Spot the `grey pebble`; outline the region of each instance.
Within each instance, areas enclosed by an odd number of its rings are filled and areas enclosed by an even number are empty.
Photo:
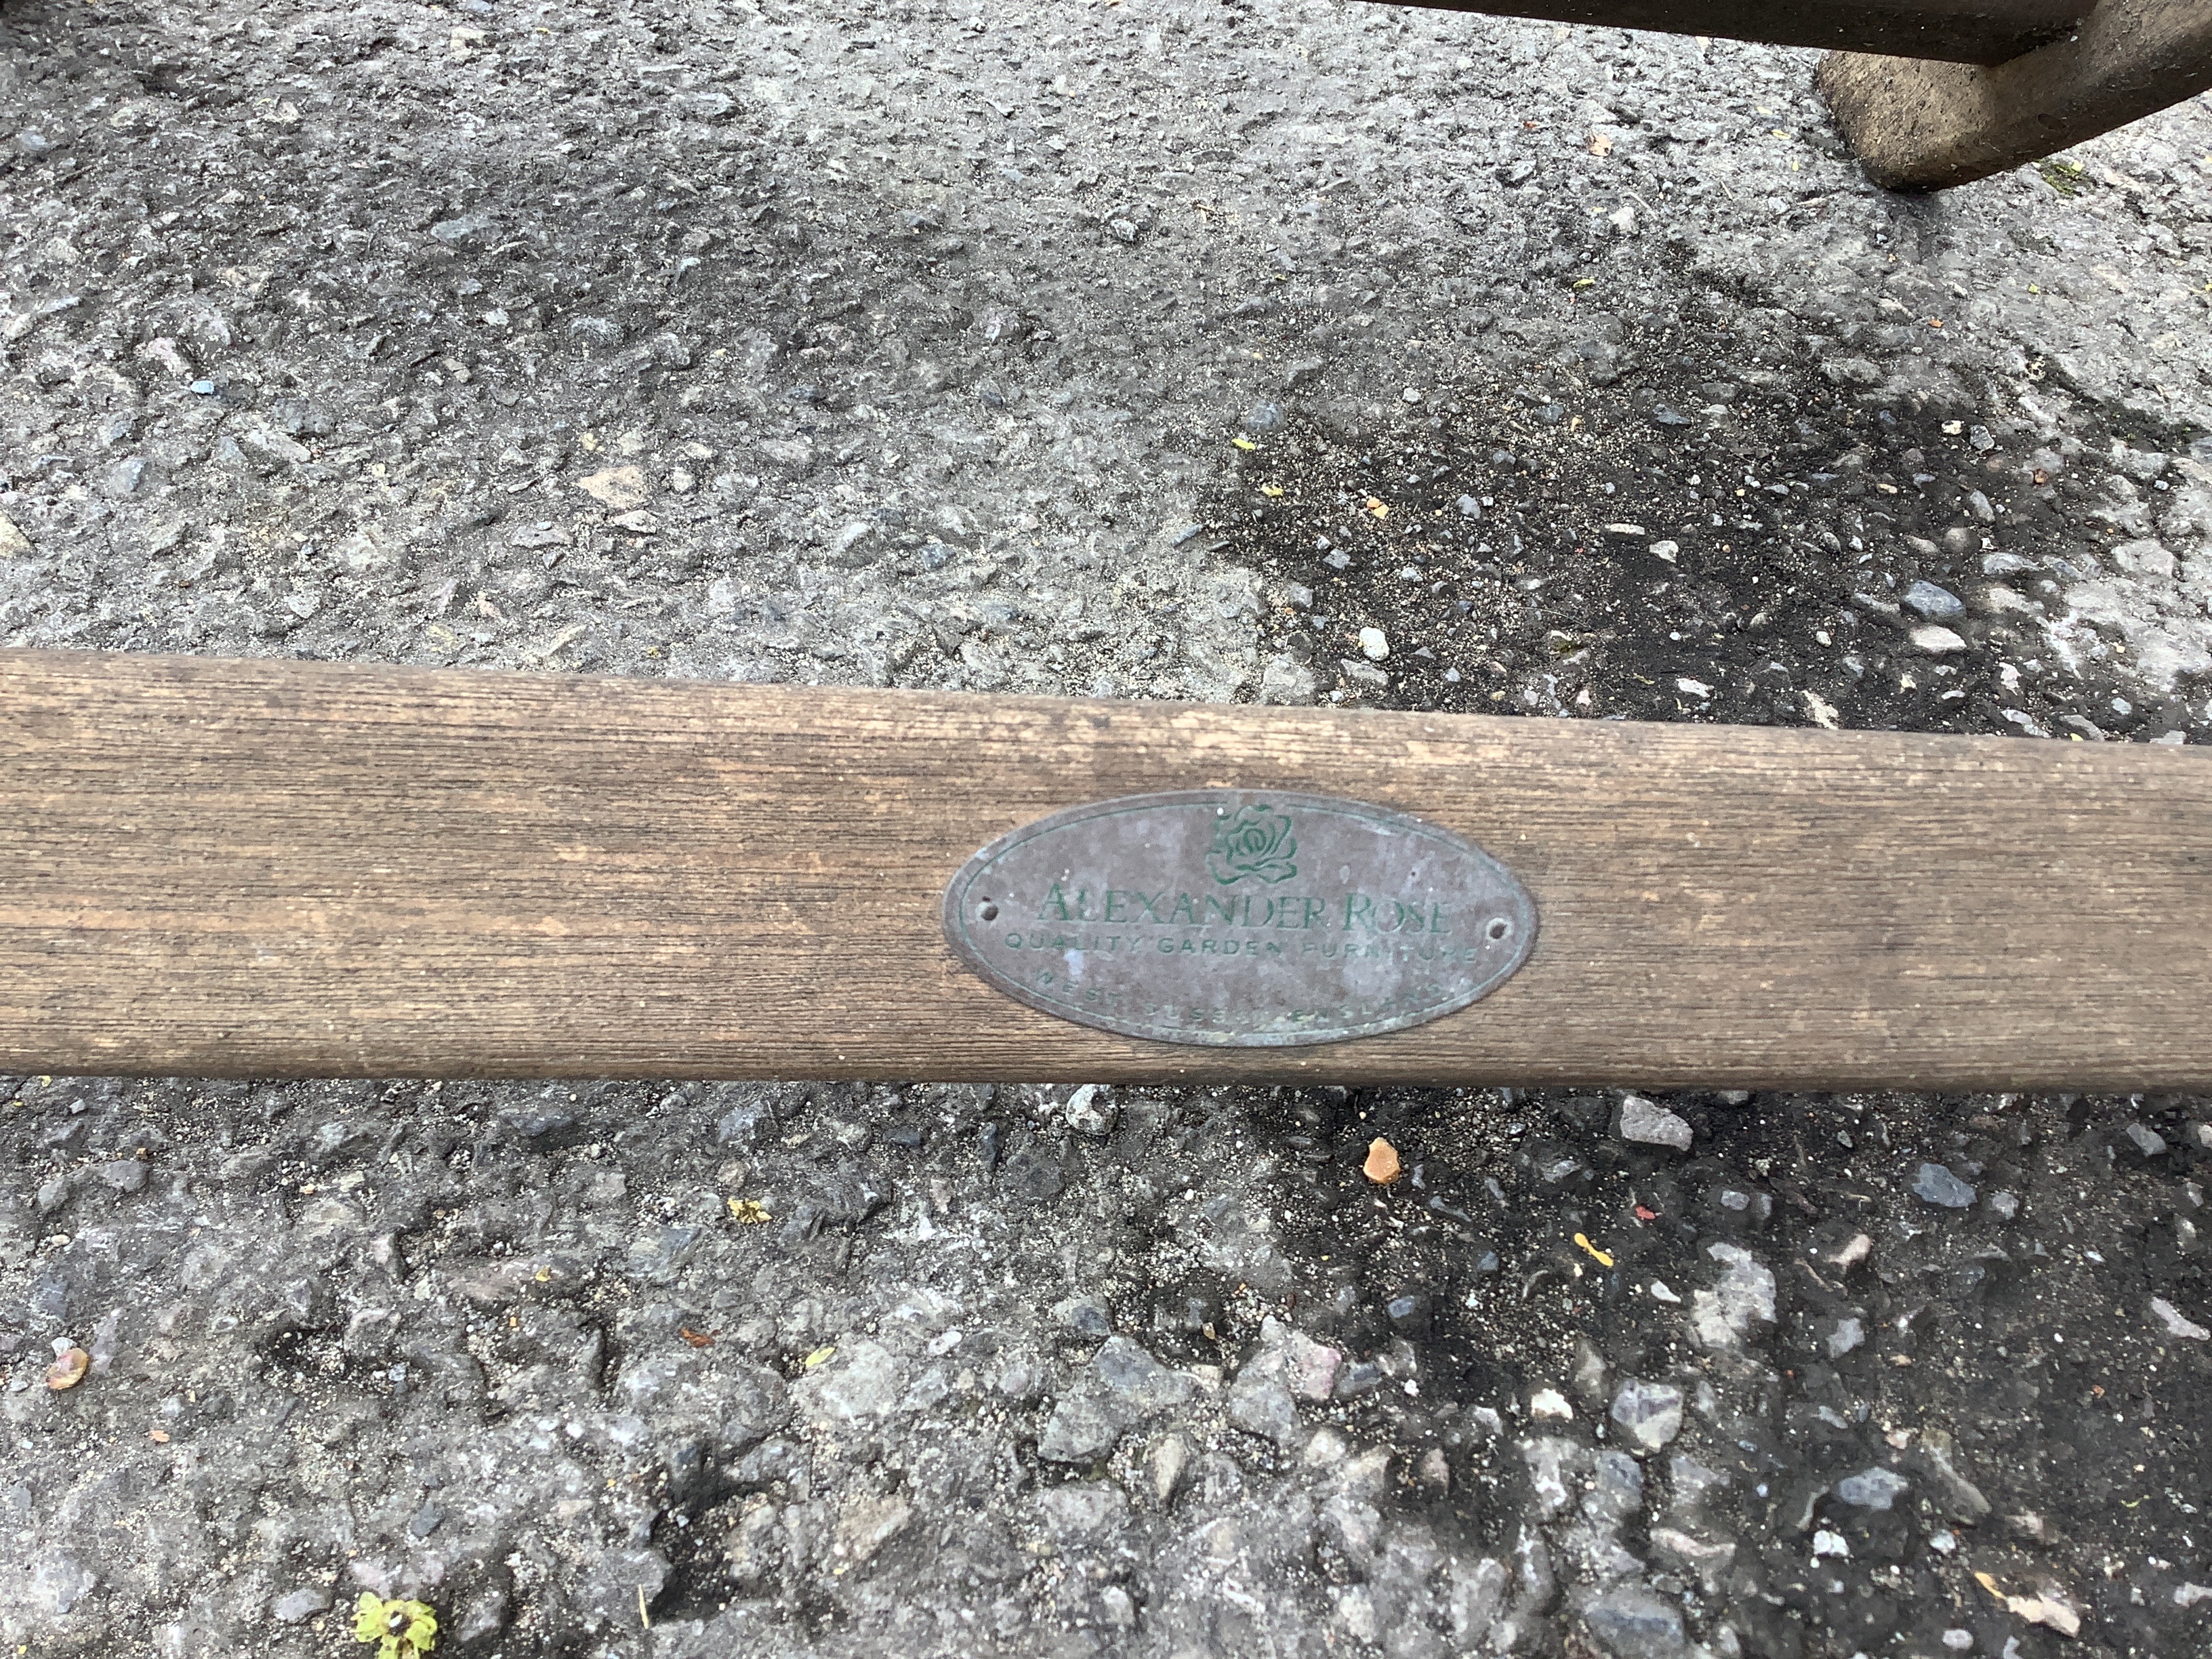
[[[1926,1202],[1948,1208],[1965,1208],[1973,1204],[1977,1195],[1976,1189],[1942,1164],[1924,1161],[1918,1168],[1911,1185],[1911,1190]]]
[[[144,1162],[135,1159],[118,1159],[104,1162],[95,1166],[94,1172],[101,1183],[117,1191],[128,1194],[139,1192],[146,1186],[148,1166]]]
[[[1038,1440],[1038,1455],[1049,1462],[1085,1463],[1109,1451],[1123,1434],[1148,1418],[1186,1402],[1196,1388],[1192,1377],[1166,1367],[1133,1340],[1118,1336],[1108,1340],[1073,1385],[1060,1396]]]
[[[1581,1609],[1583,1622],[1608,1659],[1676,1659],[1686,1651],[1683,1620],[1680,1610],[1641,1585],[1633,1583],[1613,1586],[1594,1597]]]
[[[2163,1157],[2168,1151],[2168,1144],[2163,1136],[2157,1132],[2139,1122],[2129,1122],[2122,1132],[2144,1158]]]
[[[270,1607],[270,1616],[280,1624],[298,1625],[326,1610],[332,1605],[331,1595],[325,1590],[310,1587],[295,1589],[276,1599]]]
[[[1024,1139],[1006,1153],[1000,1175],[1000,1189],[1015,1197],[1033,1204],[1043,1204],[1058,1196],[1066,1186],[1066,1169],[1059,1157],[1049,1146],[1033,1139]]]
[[[489,214],[472,213],[439,222],[431,226],[429,234],[437,240],[450,245],[480,237],[494,228],[495,222]]]
[[[1226,1399],[1226,1416],[1235,1426],[1285,1444],[1300,1437],[1301,1426],[1294,1401],[1287,1387],[1276,1376],[1249,1366],[1231,1384]]]
[[[1837,1499],[1856,1507],[1880,1511],[1890,1510],[1896,1499],[1910,1490],[1911,1483],[1906,1478],[1887,1468],[1874,1466],[1836,1483],[1833,1491]]]
[[[1679,1435],[1683,1421],[1685,1397],[1680,1388],[1666,1383],[1632,1381],[1620,1387],[1611,1403],[1610,1416],[1633,1448],[1648,1455],[1660,1450]]]
[[[1056,1322],[1079,1335],[1103,1338],[1111,1335],[1112,1320],[1110,1311],[1103,1301],[1094,1296],[1085,1295],[1067,1298],[1054,1305],[1051,1311]]]
[[[1663,1146],[1683,1152],[1690,1151],[1692,1142],[1692,1128],[1686,1119],[1641,1096],[1631,1094],[1622,1097],[1616,1132],[1620,1139],[1633,1143]]]
[[[1955,593],[1924,580],[1916,580],[1906,589],[1902,597],[1903,605],[1924,618],[1932,621],[1943,621],[1962,615],[1966,609],[1965,602]]]
[[[1100,1085],[1085,1084],[1079,1087],[1069,1098],[1065,1109],[1067,1122],[1076,1132],[1095,1138],[1103,1138],[1111,1133],[1119,1120],[1119,1109],[1111,1095]]]

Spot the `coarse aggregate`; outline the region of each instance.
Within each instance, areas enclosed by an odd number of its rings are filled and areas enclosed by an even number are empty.
[[[9,0],[0,14],[0,643],[582,672],[1990,733],[2021,742],[2212,742],[2212,106],[2193,102],[2048,162],[1933,199],[1869,189],[1825,118],[1805,52],[1316,0],[1110,0],[1060,4]],[[1543,1659],[2184,1659],[2212,1649],[2212,1301],[2203,1237],[2212,1100],[2189,1097],[1364,1088],[1325,1090],[1071,1086],[0,1079],[0,1638],[26,1655],[343,1655],[362,1591],[427,1601],[451,1655],[1541,1656]],[[1991,903],[2080,902],[2063,873]]]

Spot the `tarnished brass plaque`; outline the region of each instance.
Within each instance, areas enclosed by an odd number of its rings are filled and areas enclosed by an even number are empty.
[[[991,984],[1032,1007],[1091,1026],[1154,1041],[1215,1046],[1276,1046],[1329,1042],[1413,1026],[1465,1007],[1495,988],[1528,958],[1538,922],[1532,898],[1500,862],[1454,833],[1400,811],[1350,799],[1291,793],[1220,790],[1132,796],[1083,805],[1024,825],[981,849],[952,878],[943,902],[945,933],[954,950]]]

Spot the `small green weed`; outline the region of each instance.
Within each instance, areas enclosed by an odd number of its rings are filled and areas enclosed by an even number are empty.
[[[356,1606],[356,1635],[360,1642],[378,1644],[377,1659],[415,1659],[429,1652],[436,1643],[437,1622],[430,1607],[422,1601],[410,1600],[385,1600],[364,1591]]]
[[[2037,171],[2048,185],[2063,198],[2075,198],[2088,183],[2085,167],[2081,163],[2057,158],[2049,158],[2037,163]]]

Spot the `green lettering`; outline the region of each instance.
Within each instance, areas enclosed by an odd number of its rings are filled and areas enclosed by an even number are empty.
[[[1181,921],[1194,926],[1199,922],[1191,896],[1185,892],[1178,894],[1176,901],[1170,910],[1168,920],[1171,921]]]
[[[1066,902],[1061,884],[1056,881],[1052,886],[1035,920],[1041,921],[1054,920],[1066,921],[1078,919],[1070,910]]]
[[[1360,894],[1353,893],[1346,895],[1344,929],[1350,932],[1355,921],[1362,921],[1371,930],[1375,925],[1373,919],[1373,901]]]
[[[1105,895],[1105,908],[1104,920],[1109,922],[1121,922],[1130,919],[1121,906],[1121,901],[1126,896],[1121,890],[1109,888]]]
[[[1224,899],[1212,895],[1204,896],[1201,917],[1201,925],[1211,919],[1213,912],[1219,911],[1219,920],[1224,923],[1234,923],[1235,913],[1235,898]]]

